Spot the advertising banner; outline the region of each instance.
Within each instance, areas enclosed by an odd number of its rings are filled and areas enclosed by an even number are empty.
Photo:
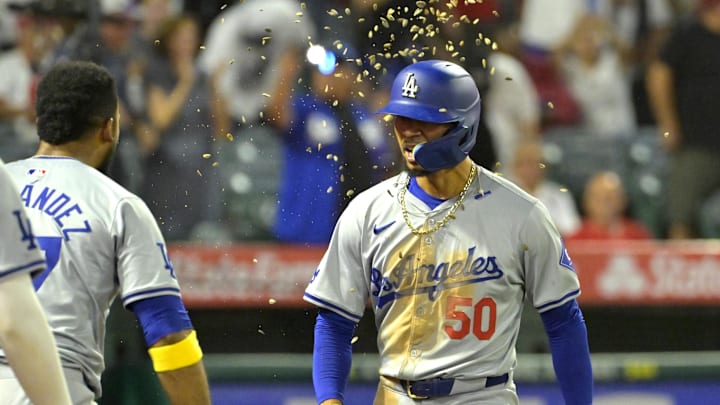
[[[579,300],[582,304],[600,305],[720,305],[720,241],[665,242],[653,241],[624,241],[620,242],[584,241],[568,244],[567,249],[581,282],[582,294]],[[170,257],[183,289],[183,296],[188,306],[196,308],[231,307],[295,307],[308,305],[302,300],[304,290],[324,252],[323,246],[312,247],[272,244],[239,244],[227,246],[177,245],[170,247]]]

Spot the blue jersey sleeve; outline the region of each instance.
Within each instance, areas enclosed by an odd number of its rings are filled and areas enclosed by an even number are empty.
[[[315,326],[312,377],[318,404],[328,399],[336,399],[343,400],[350,370],[352,353],[351,340],[356,325],[346,318],[326,309],[320,309]]]
[[[554,368],[566,405],[592,405],[593,387],[593,380],[586,326],[580,309],[575,299],[559,307],[548,311],[541,314],[545,329],[549,338]]]
[[[132,302],[128,307],[136,316],[141,325],[146,343],[150,347],[166,335],[184,330],[192,329],[193,327],[186,309],[180,297],[176,295],[163,295]]]

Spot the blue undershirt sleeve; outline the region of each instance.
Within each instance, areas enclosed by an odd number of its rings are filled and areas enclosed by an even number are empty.
[[[575,299],[563,305],[543,313],[541,317],[549,339],[555,373],[565,401],[565,405],[592,405],[593,387],[593,380],[586,326],[580,309]]]
[[[164,295],[145,299],[134,302],[128,305],[128,309],[134,312],[142,328],[147,346],[150,347],[163,337],[169,334],[194,328],[193,327],[186,309],[180,297],[175,295]]]
[[[320,403],[328,399],[338,399],[343,401],[344,394],[349,376],[352,358],[352,350],[351,341],[355,328],[355,323],[329,310],[320,309],[318,314],[314,331],[314,342],[312,376],[317,401]]]

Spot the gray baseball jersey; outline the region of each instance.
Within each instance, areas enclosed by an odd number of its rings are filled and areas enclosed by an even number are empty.
[[[377,342],[381,361],[380,374],[401,379],[414,380],[438,377],[468,379],[501,375],[513,370],[516,360],[515,348],[524,300],[528,299],[541,312],[557,307],[579,295],[579,282],[558,232],[542,203],[503,178],[478,167],[478,173],[455,217],[434,233],[419,236],[412,233],[405,222],[398,193],[407,184],[407,174],[401,174],[375,186],[357,196],[343,213],[337,224],[329,246],[305,293],[305,300],[331,310],[355,322],[360,320],[369,298],[374,311],[378,334]],[[445,201],[433,210],[409,192],[405,195],[408,218],[415,227],[431,228],[445,217],[455,200]]]
[[[45,268],[45,262],[41,252],[34,240],[31,226],[13,183],[5,167],[4,161],[0,160],[0,229],[3,229],[0,233],[0,282],[6,277],[21,272],[40,271]]]
[[[106,317],[112,302],[118,294],[124,306],[142,299],[164,295],[180,295],[180,290],[167,254],[165,243],[153,216],[144,202],[97,170],[75,159],[60,157],[39,156],[12,163],[7,165],[29,217],[38,243],[44,252],[47,264],[46,270],[33,281],[55,337],[63,366],[82,370],[89,385],[98,396],[101,392],[100,377],[104,367],[103,355]]]

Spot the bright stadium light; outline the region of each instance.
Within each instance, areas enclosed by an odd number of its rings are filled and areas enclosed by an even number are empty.
[[[337,59],[334,53],[320,45],[313,45],[307,49],[306,55],[307,60],[312,64],[317,66],[319,71],[324,75],[328,75],[334,72]]]
[[[315,65],[322,63],[326,56],[326,51],[324,47],[320,45],[313,45],[309,47],[306,53],[306,56],[309,62]]]

